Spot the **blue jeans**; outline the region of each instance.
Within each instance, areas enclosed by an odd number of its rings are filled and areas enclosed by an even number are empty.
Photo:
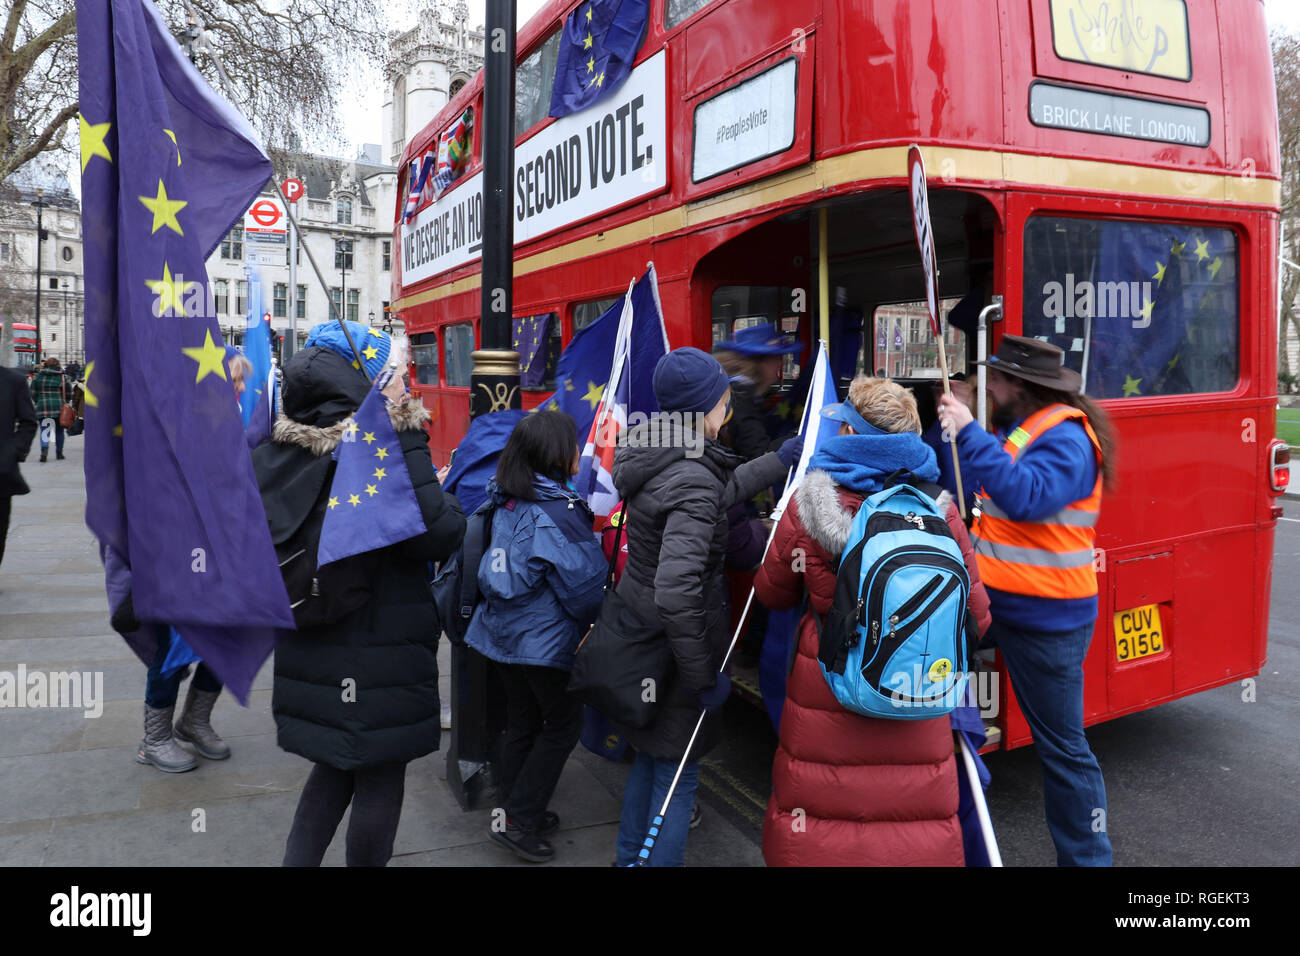
[[[163,709],[174,706],[178,696],[180,684],[189,670],[188,666],[178,668],[167,676],[162,676],[162,667],[166,659],[170,644],[165,637],[159,641],[159,647],[154,660],[147,673],[145,699],[147,705],[156,709]],[[204,663],[198,662],[192,684],[198,691],[219,692],[222,688],[220,681]],[[163,633],[167,634],[167,628],[162,628]]]
[[[666,761],[638,752],[625,786],[617,845],[617,866],[630,866],[636,861],[654,817],[659,813],[678,765],[678,760]],[[665,867],[684,865],[684,852],[698,781],[698,761],[691,760],[686,763],[647,865]]]
[[[1107,832],[1107,801],[1102,773],[1083,732],[1083,664],[1094,628],[1093,623],[1069,632],[1028,631],[994,621],[988,635],[1000,650],[1021,709],[1031,729],[1043,769],[1045,817],[1057,850],[1058,866],[1111,866],[1112,851]]]

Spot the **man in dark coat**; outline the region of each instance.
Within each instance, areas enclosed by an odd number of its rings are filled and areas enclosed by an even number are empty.
[[[16,370],[0,367],[0,562],[3,558],[11,510],[11,498],[15,495],[27,494],[30,489],[21,475],[18,464],[26,459],[37,428],[37,418],[25,377]]]
[[[427,580],[427,562],[445,560],[459,545],[466,525],[458,501],[440,490],[422,427],[430,417],[418,401],[405,396],[388,408],[427,530],[423,534],[369,553],[371,594],[367,603],[332,624],[287,633],[276,650],[273,707],[281,747],[316,763],[299,802],[286,850],[285,865],[319,865],[345,809],[353,804],[347,843],[347,865],[385,865],[389,859],[401,809],[406,763],[439,748],[440,714],[436,652],[440,634]],[[253,451],[254,463],[271,527],[298,526],[332,473],[330,456],[348,428],[370,385],[348,359],[339,339],[315,336],[284,368],[283,413],[276,422],[270,442]],[[358,348],[375,343],[364,326],[350,322]],[[380,369],[389,352],[386,336],[378,356],[366,361]]]
[[[664,414],[631,429],[616,455],[612,478],[627,505],[628,560],[618,586],[619,596],[647,622],[660,621],[676,667],[665,688],[655,688],[659,700],[655,718],[646,728],[617,728],[639,755],[626,787],[619,839],[619,863],[630,863],[664,797],[678,761],[682,758],[703,709],[718,710],[726,697],[730,682],[719,672],[731,635],[724,565],[729,529],[727,509],[781,479],[796,454],[795,443],[748,463],[716,441],[717,428],[725,415],[728,386],[725,371],[710,355],[688,347],[668,354],[655,369],[654,390]],[[673,798],[653,863],[678,866],[694,798],[697,759],[718,743],[717,720],[705,721]]]

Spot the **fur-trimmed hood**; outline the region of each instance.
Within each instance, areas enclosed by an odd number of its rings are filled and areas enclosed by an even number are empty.
[[[846,509],[840,495],[841,490],[859,501],[865,496],[836,484],[826,472],[818,469],[810,469],[806,473],[795,494],[799,519],[810,536],[831,555],[841,555],[847,543],[856,509]],[[936,501],[941,514],[946,514],[952,501],[951,493],[944,490]]]
[[[352,424],[354,415],[327,427],[313,426],[298,422],[281,413],[273,426],[272,443],[301,447],[317,457],[332,453]],[[388,407],[389,418],[397,432],[419,430],[432,417],[420,400],[409,396],[404,402]]]

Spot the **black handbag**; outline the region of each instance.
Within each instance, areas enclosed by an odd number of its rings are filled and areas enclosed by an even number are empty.
[[[664,697],[674,664],[668,638],[657,618],[649,623],[611,587],[626,519],[625,503],[618,524],[607,577],[607,589],[597,620],[577,647],[567,691],[615,723],[639,729],[647,726],[654,720],[657,702]]]
[[[568,692],[617,724],[634,728],[645,728],[655,719],[657,702],[664,697],[673,664],[671,648],[666,634],[657,620],[650,624],[613,589],[606,593],[598,618],[577,649],[568,685]]]

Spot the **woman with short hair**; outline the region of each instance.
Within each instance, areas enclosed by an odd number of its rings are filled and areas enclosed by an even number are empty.
[[[958,817],[958,781],[950,719],[891,720],[862,716],[841,706],[825,680],[818,657],[820,642],[815,615],[825,617],[833,601],[837,570],[856,514],[866,497],[885,488],[885,479],[901,469],[928,483],[939,477],[934,452],[922,441],[916,400],[909,391],[888,379],[859,377],[851,384],[846,402],[823,409],[821,414],[840,423],[839,433],[822,443],[781,520],[754,583],[756,597],[774,611],[798,606],[808,594],[809,605],[796,630],[797,652],[788,682],[763,838],[763,855],[769,865],[822,866],[962,866],[965,860]],[[981,633],[989,626],[988,598],[980,581],[968,535],[949,492],[942,492],[937,504],[962,552],[970,580],[969,605]]]

